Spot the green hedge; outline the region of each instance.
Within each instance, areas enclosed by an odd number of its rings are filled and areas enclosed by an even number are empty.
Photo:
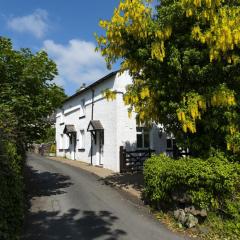
[[[196,207],[207,209],[209,211],[224,215],[224,218],[229,220],[230,222],[225,221],[231,227],[233,227],[236,232],[240,234],[240,163],[230,163],[223,155],[218,154],[205,160],[194,158],[182,158],[177,161],[163,154],[161,155],[152,157],[145,162],[144,169],[144,175],[145,187],[144,192],[145,196],[152,204],[161,203],[173,206],[176,204],[176,199],[173,195],[185,195],[190,202],[192,204]]]
[[[6,141],[0,141],[0,240],[14,240],[19,239],[20,234],[22,226],[23,214],[23,189],[22,166],[22,159],[17,153],[15,145]]]

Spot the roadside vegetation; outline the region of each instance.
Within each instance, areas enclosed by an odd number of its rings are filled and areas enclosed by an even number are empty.
[[[48,117],[61,103],[65,97],[63,90],[51,82],[57,73],[56,65],[47,55],[44,51],[33,53],[28,49],[14,50],[10,39],[0,37],[0,133],[0,227],[0,240],[14,240],[19,239],[22,227],[24,215],[24,196],[23,173],[26,156],[26,151],[29,145],[46,134],[45,132],[49,125]]]
[[[124,96],[124,101],[129,107],[129,116],[133,110],[138,114],[138,122],[147,125],[155,122],[163,125],[166,131],[174,134],[179,149],[188,149],[190,156],[178,159],[173,159],[162,155],[153,157],[146,162],[144,171],[145,183],[145,195],[152,205],[163,210],[171,206],[174,217],[181,223],[182,227],[186,227],[186,215],[201,225],[208,224],[210,229],[204,237],[219,239],[240,239],[240,233],[240,174],[239,170],[240,148],[240,57],[239,53],[240,39],[240,2],[233,0],[228,1],[220,0],[167,0],[157,1],[156,6],[152,7],[152,1],[136,0],[122,0],[114,12],[111,20],[101,20],[100,25],[106,33],[96,37],[98,44],[98,49],[105,58],[109,69],[116,61],[121,60],[121,71],[128,70],[134,81],[128,88]],[[106,97],[114,99],[114,92],[106,92]],[[197,219],[192,217],[192,212],[199,213],[200,217]]]

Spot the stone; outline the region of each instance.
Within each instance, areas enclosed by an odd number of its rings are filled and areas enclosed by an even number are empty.
[[[187,215],[186,213],[185,221],[185,225],[189,228],[195,227],[198,223],[198,218],[193,215],[194,214],[189,213]]]
[[[207,210],[203,209],[200,211],[200,216],[203,217],[207,217]]]
[[[178,209],[174,211],[174,216],[177,221],[184,225],[186,220],[186,215],[183,209]]]
[[[174,210],[173,214],[175,219],[178,220],[180,214],[180,210],[178,209],[176,210]]]
[[[198,215],[202,217],[206,217],[207,215],[207,211],[204,209],[199,210],[197,209],[193,206],[188,206],[190,207],[187,207],[183,210],[187,213],[190,213],[195,216],[199,216]]]

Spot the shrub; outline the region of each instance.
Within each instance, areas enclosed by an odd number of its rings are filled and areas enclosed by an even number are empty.
[[[55,155],[56,151],[56,145],[54,144],[52,144],[50,149],[50,153],[54,153]]]
[[[23,189],[22,166],[22,159],[17,153],[15,145],[9,142],[5,141],[0,141],[0,240],[14,240],[19,239],[19,237],[22,225],[23,215]]]
[[[183,158],[176,160],[162,154],[161,155],[152,157],[145,162],[144,169],[144,175],[145,187],[144,191],[145,197],[149,199],[151,203],[167,203],[174,206],[176,200],[173,196],[177,194],[183,196],[187,196],[189,202],[195,206],[195,207],[204,208],[210,211],[221,213],[229,220],[239,223],[240,221],[240,164],[229,162],[222,154],[217,154],[205,160],[196,158]],[[240,232],[240,226],[236,224],[235,230]]]

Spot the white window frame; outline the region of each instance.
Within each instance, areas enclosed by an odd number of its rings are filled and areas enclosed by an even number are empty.
[[[81,129],[79,133],[80,134],[79,137],[79,149],[85,149],[85,130],[83,129]]]
[[[63,149],[63,147],[64,141],[63,143],[64,139],[64,134],[60,134],[59,145],[59,149]]]
[[[166,140],[166,150],[173,150],[174,148],[175,143],[176,145],[176,141],[174,137],[167,137]],[[168,147],[168,141],[171,141],[171,147]]]
[[[64,123],[64,111],[62,111],[60,117],[60,124]]]
[[[150,129],[145,127],[137,126],[136,129],[136,148],[139,149],[149,149],[150,147]],[[140,135],[142,136],[142,147],[139,147],[138,145],[137,136]],[[148,137],[148,144],[149,142],[148,146],[145,146],[145,135],[149,136]],[[141,129],[139,132],[138,129]],[[146,133],[147,131],[147,135]]]
[[[81,103],[80,112],[80,117],[84,117],[86,113],[86,110],[85,99],[81,99]]]

